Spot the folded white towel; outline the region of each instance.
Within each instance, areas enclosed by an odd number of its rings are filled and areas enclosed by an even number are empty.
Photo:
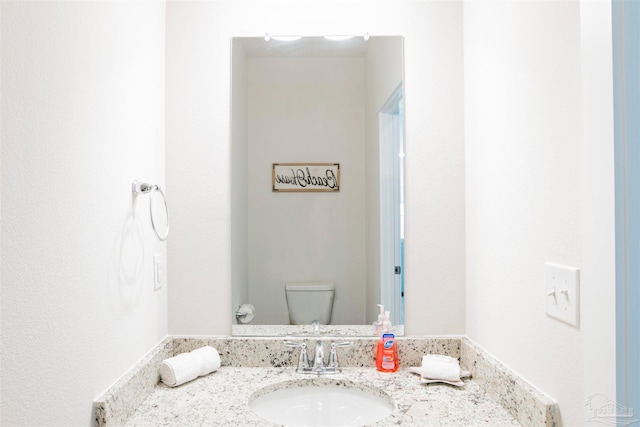
[[[457,381],[450,381],[439,379],[431,379],[425,378],[421,376],[420,381],[422,383],[428,384],[435,383],[444,383],[456,386],[464,387],[465,383],[462,379],[463,378],[472,376],[469,371],[461,371],[461,379]],[[422,371],[420,367],[410,367],[409,370],[411,372],[420,375]]]
[[[427,355],[422,357],[422,367],[409,367],[410,372],[415,373],[421,376],[421,383],[434,383],[438,382],[445,383],[457,386],[464,386],[464,382],[460,379],[472,375],[467,371],[461,370],[458,360],[452,357],[441,355]]]
[[[216,370],[220,367],[221,363],[219,355],[215,348],[209,346],[205,346],[188,353],[183,353],[163,361],[160,368],[160,374],[162,382],[169,386],[174,387],[183,384],[200,376],[206,375]]]
[[[443,355],[426,355],[422,357],[421,376],[426,379],[439,380],[444,380],[454,382],[460,381],[460,374],[461,372],[459,362],[456,358]]]

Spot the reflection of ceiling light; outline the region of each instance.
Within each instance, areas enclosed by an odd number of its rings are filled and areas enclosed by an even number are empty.
[[[272,36],[270,37],[274,40],[281,41],[294,41],[298,40],[302,38],[302,36]]]
[[[354,36],[350,35],[343,35],[339,36],[324,36],[324,38],[333,41],[342,41],[351,39]]]

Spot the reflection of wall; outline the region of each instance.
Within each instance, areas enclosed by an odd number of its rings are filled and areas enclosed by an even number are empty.
[[[247,163],[247,143],[247,70],[245,53],[243,47],[237,43],[233,50],[233,65],[234,73],[231,104],[233,121],[231,123],[231,132],[233,140],[231,146],[231,213],[233,220],[231,224],[231,276],[234,287],[232,306],[234,310],[232,322],[236,324],[235,311],[240,305],[249,301],[248,278],[248,237],[247,232],[248,228]]]
[[[174,233],[168,247],[168,271],[172,285],[169,289],[170,333],[187,334],[229,333],[231,328],[230,219],[229,147],[230,37],[239,35],[286,34],[364,34],[405,36],[406,118],[406,198],[406,332],[410,334],[439,333],[464,333],[464,302],[464,153],[462,69],[462,3],[404,0],[346,3],[311,1],[288,5],[278,5],[260,0],[208,2],[167,2],[167,186],[173,196],[172,223]],[[207,186],[205,191],[193,187],[193,181]]]
[[[364,118],[364,71],[362,58],[263,58],[248,60],[248,223],[249,301],[256,306],[257,315],[254,322],[260,324],[287,324],[288,319],[283,286],[285,281],[332,281],[337,285],[332,324],[364,324],[365,263]],[[275,193],[271,191],[271,164],[279,162],[338,162],[341,168],[341,190],[334,193]]]

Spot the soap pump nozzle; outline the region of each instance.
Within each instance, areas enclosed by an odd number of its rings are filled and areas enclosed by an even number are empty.
[[[383,332],[384,312],[384,305],[380,304],[377,304],[380,310],[380,313],[378,314],[377,321],[375,321],[373,325],[374,327],[374,335],[380,337],[381,337],[384,331]]]
[[[391,331],[391,326],[390,315],[390,311],[385,311],[384,315],[383,328],[384,333],[390,333]]]

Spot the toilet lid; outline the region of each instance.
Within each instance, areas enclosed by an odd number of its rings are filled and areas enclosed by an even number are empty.
[[[335,290],[335,284],[332,282],[286,282],[285,287],[286,291],[331,291]]]

